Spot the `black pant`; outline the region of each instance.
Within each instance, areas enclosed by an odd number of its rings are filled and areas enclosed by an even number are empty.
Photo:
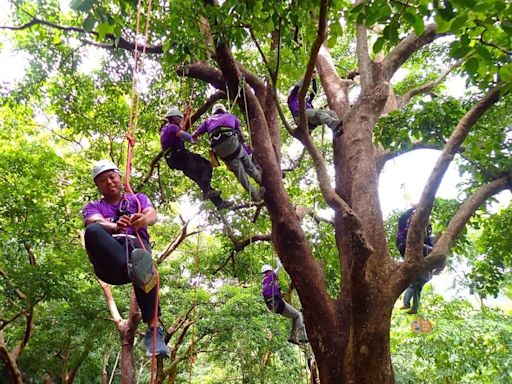
[[[184,174],[196,183],[204,193],[211,189],[212,168],[210,162],[201,156],[191,152],[186,149],[181,149],[179,150],[172,150],[165,156],[167,164],[172,169],[182,170]]]
[[[107,283],[113,285],[119,285],[132,283],[128,276],[128,269],[126,257],[126,249],[125,242],[131,240],[124,238],[115,239],[104,226],[98,223],[87,225],[85,232],[85,244],[86,250],[95,272],[98,278]],[[153,319],[156,301],[156,287],[146,294],[143,290],[134,285],[134,289],[137,301],[142,314],[143,321],[148,322]],[[138,240],[135,239],[131,245],[129,243],[129,254],[133,248],[142,248]],[[149,244],[145,244],[146,249],[150,249]],[[160,308],[158,308],[158,314],[160,314]]]
[[[183,171],[184,174],[192,180],[199,186],[203,193],[205,193],[213,189],[211,186],[212,172],[212,167],[210,162],[206,159],[199,155],[189,151],[186,149],[181,149],[177,150],[171,150],[166,154],[165,158],[169,168]],[[210,199],[216,207],[224,201],[219,196],[218,195]]]

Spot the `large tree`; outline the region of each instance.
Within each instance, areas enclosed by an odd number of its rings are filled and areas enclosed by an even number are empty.
[[[29,3],[14,2],[20,10],[12,29],[33,40],[20,40],[21,45],[32,50],[37,65],[31,74],[37,78],[57,69],[73,72],[79,59],[75,57],[76,45],[95,45],[110,53],[111,62],[104,76],[125,81],[132,75],[126,63],[127,52],[140,52],[161,63],[164,72],[173,70],[180,76],[196,79],[220,91],[208,99],[206,86],[194,96],[204,101],[203,112],[217,97],[235,101],[246,119],[256,160],[261,167],[272,242],[300,297],[311,345],[316,358],[322,383],[392,383],[394,379],[390,356],[390,320],[394,302],[409,283],[421,273],[444,265],[451,247],[475,212],[492,196],[512,187],[508,107],[511,78],[511,5],[500,1],[380,1],[274,1],[181,1],[153,4],[148,39],[136,35],[133,29],[137,9],[131,1],[118,0],[101,2],[74,0],[71,5],[78,13],[71,19]],[[407,152],[425,147],[441,150],[412,219],[404,260],[395,262],[389,253],[378,193],[379,174],[387,161]],[[302,227],[291,185],[282,177],[284,152],[292,137],[300,142],[308,153],[323,203],[333,211],[332,229],[338,262],[338,286],[333,291],[327,273],[313,251],[316,244]],[[300,123],[295,128],[283,104],[287,88],[299,78],[305,79],[300,94],[305,96],[316,66],[328,105],[343,121],[344,134],[325,149],[318,132],[308,133],[304,102],[301,106]],[[436,192],[450,163],[458,154],[471,179],[464,199],[440,234],[431,255],[422,258],[422,233],[431,213]],[[96,101],[81,95],[81,101],[71,92],[63,99],[58,92],[52,94],[60,121],[71,126],[74,134],[84,132],[84,119],[73,121],[79,111],[68,112]],[[453,70],[466,76],[467,84],[476,86],[469,98],[460,104],[442,93],[441,84]],[[158,108],[163,84],[156,81],[142,99],[144,108]],[[112,155],[117,131],[103,122]],[[93,116],[96,123],[113,117],[99,108]],[[119,108],[112,108],[111,113],[127,114],[126,106],[119,102]],[[148,169],[148,180],[161,156],[155,157]],[[75,77],[81,84],[93,90],[95,83]],[[404,81],[393,80],[400,70],[407,75]],[[74,86],[66,83],[53,87],[54,91]],[[501,119],[493,119],[492,111],[501,111]],[[50,53],[60,60],[57,66]],[[410,71],[415,66],[424,72]]]

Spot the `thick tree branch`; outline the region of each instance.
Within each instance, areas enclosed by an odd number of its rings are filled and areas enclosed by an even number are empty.
[[[461,65],[464,61],[458,61],[449,67],[440,77],[433,81],[424,84],[418,87],[408,91],[406,94],[400,97],[397,97],[397,109],[401,109],[405,105],[416,95],[423,94],[429,92],[443,82],[446,78],[453,70]]]
[[[394,74],[409,57],[421,48],[438,38],[446,34],[437,34],[435,33],[437,26],[436,24],[429,24],[425,26],[424,32],[421,36],[417,36],[413,33],[412,33],[401,41],[385,58],[382,63],[382,72],[385,80],[389,81]]]
[[[22,374],[19,368],[15,358],[10,354],[5,344],[4,332],[0,329],[0,361],[2,361],[9,377],[12,381],[12,383],[17,384],[23,384],[23,379]]]
[[[459,121],[441,153],[439,158],[427,182],[419,203],[412,218],[407,238],[405,257],[406,261],[414,259],[418,264],[422,256],[423,229],[427,224],[430,214],[435,196],[441,182],[448,167],[456,154],[460,149],[461,145],[473,126],[483,114],[489,110],[498,100],[500,95],[501,84],[491,90],[477,102],[473,106]]]
[[[270,241],[271,241],[271,234],[256,234],[256,235],[249,236],[251,237],[245,239],[239,240],[238,239],[236,243],[234,243],[235,250],[236,252],[240,252],[250,245],[257,242]]]
[[[327,16],[329,5],[329,0],[320,0],[320,8],[317,32],[317,35],[312,45],[307,66],[303,79],[303,83],[298,93],[299,105],[299,125],[298,130],[300,130],[304,133],[308,133],[307,114],[306,116],[305,102],[306,94],[309,88],[316,63],[319,50],[327,36]]]
[[[375,151],[376,155],[376,159],[377,169],[379,173],[383,168],[387,161],[394,159],[402,155],[412,152],[416,150],[426,149],[443,150],[443,143],[435,143],[413,142],[410,147],[404,150],[393,152],[388,151],[384,149],[379,150]]]
[[[373,76],[372,63],[371,59],[369,55],[368,40],[367,29],[364,23],[356,26],[356,53],[358,61],[358,69],[360,74],[362,94],[363,92],[365,94],[371,91],[371,89],[373,82]]]
[[[179,76],[185,76],[197,79],[210,84],[215,88],[219,90],[226,91],[226,84],[222,72],[215,68],[204,62],[195,62],[197,63],[190,64],[185,67],[178,68],[176,72]]]
[[[299,219],[300,220],[302,221],[305,216],[307,215],[311,217],[317,224],[324,222],[331,225],[334,225],[334,221],[332,219],[328,219],[320,216],[312,209],[301,205],[295,207],[296,212]]]
[[[335,191],[332,187],[330,178],[325,161],[318,150],[314,145],[310,134],[300,136],[301,141],[310,155],[313,161],[313,165],[316,171],[321,192],[326,202],[334,211],[338,212],[345,223],[349,223],[354,230],[354,237],[353,235],[354,246],[362,250],[362,255],[368,256],[373,252],[373,248],[364,235],[363,225],[355,213],[350,207]]]
[[[512,188],[512,172],[509,173],[487,184],[481,186],[474,194],[464,201],[455,215],[451,219],[442,235],[437,241],[431,254],[425,258],[425,262],[432,268],[442,266],[450,249],[468,221],[480,206],[490,197],[504,190]]]
[[[32,334],[33,324],[33,307],[30,307],[25,316],[26,317],[25,330],[23,334],[23,338],[22,339],[18,345],[13,351],[11,355],[16,360],[17,360],[28,343]]]
[[[336,70],[334,62],[326,45],[322,44],[317,57],[316,64],[325,93],[329,104],[329,108],[337,112],[338,116],[342,116],[350,109],[349,96],[349,88],[353,83],[353,79],[341,79]]]
[[[36,25],[43,25],[48,27],[66,32],[74,32],[89,35],[99,36],[99,33],[93,31],[89,32],[82,28],[65,26],[60,25],[33,17],[32,20],[21,26],[0,26],[0,29],[17,30],[21,30],[31,28]],[[127,40],[121,36],[117,37],[112,34],[107,34],[105,37],[113,43],[111,45],[102,43],[98,43],[85,39],[81,40],[86,43],[108,49],[115,49],[119,48],[130,51],[135,51],[135,43]],[[152,46],[148,44],[145,48],[146,53],[160,54],[164,53],[162,45]],[[137,51],[142,52],[144,48],[141,44],[137,43]]]
[[[120,314],[116,304],[111,290],[109,285],[99,279],[97,279],[97,280],[100,285],[102,289],[107,302],[107,305],[111,314],[113,321],[117,324],[119,324],[122,320],[122,318]]]

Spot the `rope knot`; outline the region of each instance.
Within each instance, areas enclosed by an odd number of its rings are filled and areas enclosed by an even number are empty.
[[[127,133],[126,138],[128,142],[128,145],[133,148],[135,145],[136,141],[134,137],[132,135],[128,134]]]

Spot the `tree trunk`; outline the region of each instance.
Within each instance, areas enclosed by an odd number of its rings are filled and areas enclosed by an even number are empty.
[[[119,321],[117,325],[121,341],[121,384],[134,384],[135,382],[134,344],[135,335],[137,327],[140,321],[140,316],[138,312],[138,307],[134,293],[132,290],[130,301],[130,308],[129,310],[128,319]]]

